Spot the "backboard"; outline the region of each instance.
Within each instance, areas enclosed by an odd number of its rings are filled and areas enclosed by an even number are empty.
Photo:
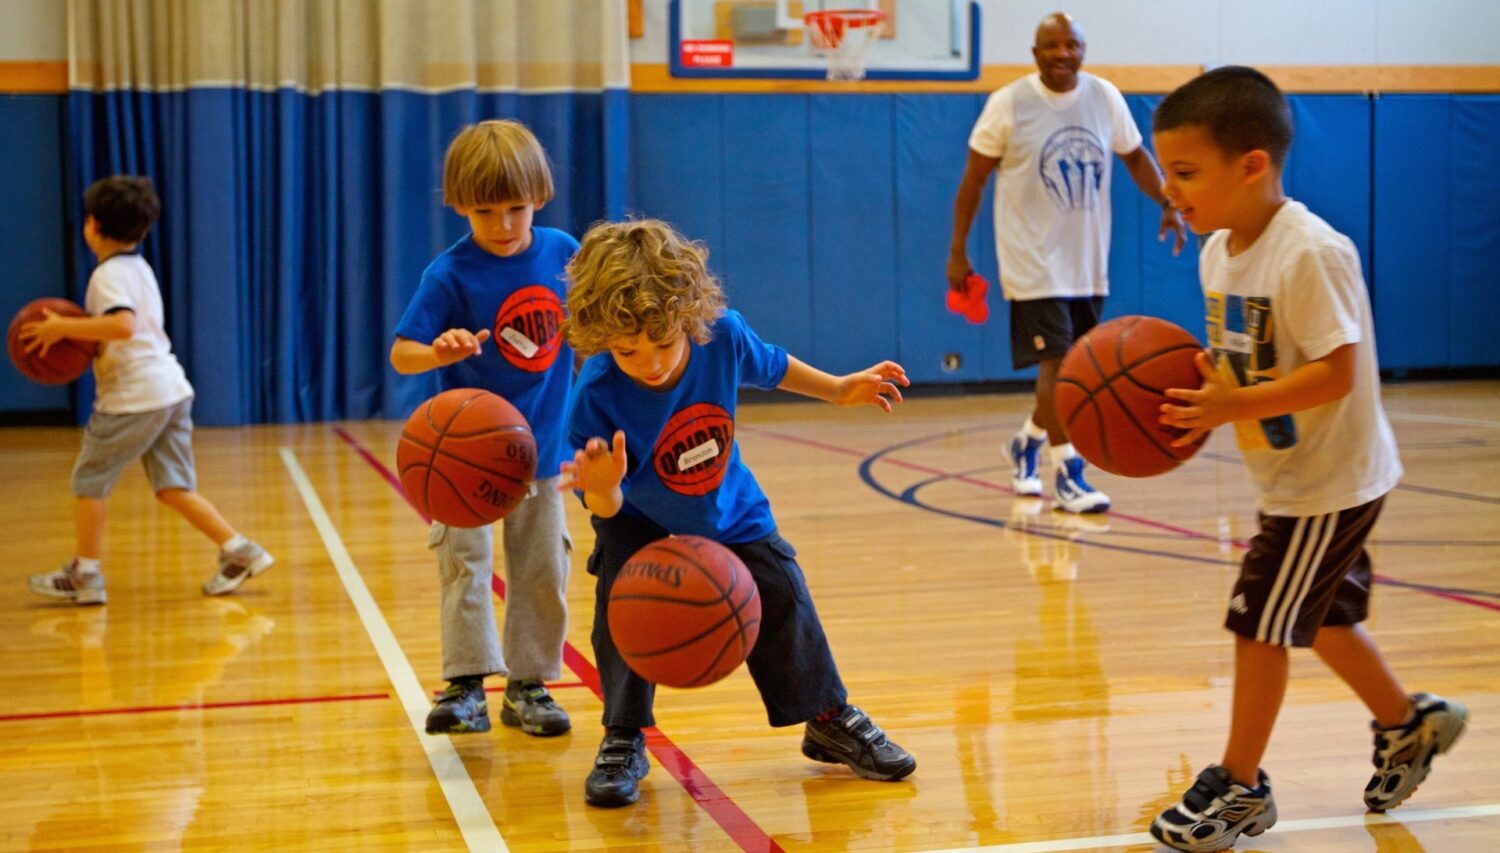
[[[669,9],[669,54],[673,77],[795,78],[818,79],[828,76],[828,59],[815,53],[802,16],[823,9],[875,8],[885,14],[879,37],[867,53],[865,78],[878,80],[923,79],[969,80],[978,78],[980,9],[973,0],[672,0]]]

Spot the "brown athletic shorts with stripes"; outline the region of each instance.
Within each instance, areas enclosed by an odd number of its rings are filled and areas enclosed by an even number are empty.
[[[1303,517],[1260,516],[1260,532],[1252,539],[1230,601],[1225,627],[1239,635],[1274,646],[1311,647],[1320,627],[1358,624],[1366,619],[1372,576],[1371,559],[1363,546],[1383,506],[1384,496],[1369,503],[1323,515]]]

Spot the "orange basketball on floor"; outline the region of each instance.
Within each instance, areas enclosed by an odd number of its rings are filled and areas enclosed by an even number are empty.
[[[1055,398],[1056,412],[1077,452],[1100,469],[1124,476],[1145,477],[1167,472],[1197,452],[1203,441],[1179,448],[1170,446],[1185,431],[1159,423],[1160,406],[1169,400],[1164,393],[1167,388],[1199,388],[1203,382],[1193,358],[1203,348],[1191,333],[1167,321],[1147,316],[1124,316],[1100,324],[1076,341],[1060,365]]]
[[[406,421],[397,449],[397,470],[404,492],[420,511],[443,524],[456,527],[481,527],[508,515],[528,494],[535,474],[537,453],[533,435],[526,420],[514,406],[496,394],[479,389],[465,388],[441,392],[418,407]]]
[[[631,669],[650,682],[673,687],[699,687],[718,681],[734,670],[750,653],[758,637],[761,615],[760,596],[749,570],[733,552],[712,540],[696,536],[675,536],[655,541],[635,553],[622,567],[611,588],[606,618],[615,646]]]
[[[64,339],[52,345],[43,359],[36,352],[28,353],[20,337],[22,327],[28,323],[44,319],[43,309],[50,309],[57,314],[70,317],[88,317],[86,310],[69,300],[53,297],[45,297],[34,300],[21,308],[10,323],[8,331],[8,352],[12,361],[21,373],[35,382],[51,385],[73,382],[87,371],[98,351],[98,342]]]

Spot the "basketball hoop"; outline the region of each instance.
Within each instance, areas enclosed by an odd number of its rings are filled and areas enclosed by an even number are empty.
[[[838,9],[808,12],[804,17],[804,24],[809,36],[809,44],[814,54],[828,58],[828,79],[836,81],[855,81],[865,78],[867,52],[878,37],[885,15],[882,11],[870,9]]]

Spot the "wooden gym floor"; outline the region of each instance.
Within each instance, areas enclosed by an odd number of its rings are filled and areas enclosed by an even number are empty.
[[[637,806],[605,811],[584,806],[581,790],[598,742],[600,705],[589,640],[593,581],[582,569],[592,538],[585,514],[569,499],[574,552],[567,670],[553,690],[576,724],[572,734],[540,740],[507,728],[451,738],[419,734],[430,693],[440,687],[437,588],[423,523],[388,480],[399,422],[199,430],[196,441],[201,489],[236,525],[275,552],[278,565],[233,596],[205,599],[197,587],[213,570],[213,548],[150,497],[143,474],[133,469],[110,499],[105,561],[110,603],[88,609],[50,603],[26,590],[26,575],[51,569],[72,552],[69,477],[77,429],[0,429],[6,557],[0,611],[0,849],[667,850],[1153,850],[1143,830],[1221,751],[1229,713],[1232,639],[1219,627],[1244,541],[1254,532],[1254,498],[1226,429],[1181,470],[1146,481],[1094,475],[1116,506],[1104,519],[1078,519],[1010,494],[1002,447],[1030,404],[1025,394],[913,399],[890,416],[811,403],[745,404],[738,438],[802,564],[852,697],[920,760],[907,783],[872,783],[799,755],[800,728],[772,730],[743,671],[708,689],[660,691],[651,770]],[[1292,684],[1266,760],[1282,821],[1240,851],[1490,851],[1500,842],[1500,381],[1387,385],[1386,398],[1407,468],[1371,543],[1380,578],[1370,628],[1407,688],[1464,700],[1474,713],[1469,731],[1410,802],[1386,817],[1366,816],[1361,801],[1371,748],[1366,710],[1308,651],[1294,654]]]

